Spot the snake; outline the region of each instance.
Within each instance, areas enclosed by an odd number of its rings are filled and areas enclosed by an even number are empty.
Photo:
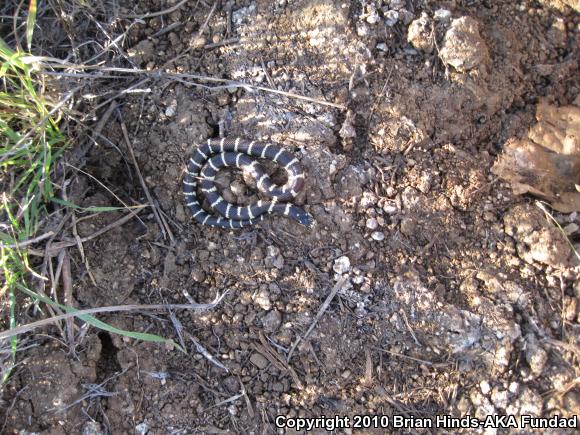
[[[305,176],[297,158],[279,145],[240,138],[214,138],[197,147],[187,162],[183,184],[183,191],[186,205],[198,223],[212,227],[235,229],[249,226],[263,220],[267,214],[276,214],[285,216],[310,229],[314,223],[313,217],[303,209],[289,202],[304,188]],[[268,198],[247,206],[242,206],[229,203],[219,194],[215,181],[215,177],[218,171],[226,167],[236,167],[249,174],[256,182],[257,189]],[[274,184],[257,159],[263,159],[275,162],[285,170],[288,182],[281,186]],[[218,215],[207,212],[201,205],[204,197],[209,205]]]

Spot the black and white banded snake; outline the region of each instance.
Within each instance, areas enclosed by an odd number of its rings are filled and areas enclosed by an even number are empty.
[[[210,139],[196,150],[188,161],[183,182],[183,191],[186,203],[196,221],[207,226],[236,229],[252,225],[264,218],[265,214],[280,214],[292,219],[307,227],[311,227],[314,222],[313,217],[301,208],[285,201],[293,199],[304,186],[304,174],[297,160],[293,155],[276,145],[238,138],[224,138],[220,139]],[[225,167],[237,167],[247,172],[256,180],[258,190],[272,200],[268,201],[260,200],[256,203],[248,206],[238,206],[227,202],[218,192],[215,183],[215,176],[220,169]],[[276,186],[255,158],[270,160],[285,168],[288,180],[283,186]],[[197,191],[198,186],[212,209],[222,216],[216,216],[203,210]]]

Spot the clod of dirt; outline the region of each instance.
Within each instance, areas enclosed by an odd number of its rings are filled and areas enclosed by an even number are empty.
[[[392,303],[400,306],[400,311],[408,311],[407,318],[416,335],[438,352],[444,351],[459,355],[466,367],[460,369],[467,369],[468,361],[477,360],[495,373],[503,373],[509,366],[510,358],[515,342],[521,335],[519,325],[514,321],[511,306],[506,304],[497,304],[482,296],[476,313],[443,303],[435,291],[427,288],[421,281],[419,276],[415,270],[409,270],[403,275],[396,278],[393,287],[393,294],[389,296]],[[394,327],[402,329],[406,328],[405,323],[397,320]]]
[[[255,304],[261,308],[261,309],[266,311],[271,310],[272,306],[272,303],[268,292],[266,288],[262,288],[258,293],[255,298],[254,300]]]
[[[128,54],[137,64],[142,65],[146,64],[148,62],[153,60],[155,56],[155,47],[152,41],[146,39],[141,41],[134,47],[128,50]]]
[[[541,415],[543,407],[542,405],[543,401],[538,393],[530,387],[523,387],[521,393],[516,399],[511,401],[506,410],[508,414],[519,416],[529,414],[527,415],[539,416]]]
[[[479,33],[479,22],[470,17],[462,17],[452,21],[451,26],[445,35],[443,46],[439,54],[440,59],[443,63],[454,67],[457,71],[465,73],[475,69],[483,72],[483,68],[490,62],[489,52],[486,44]]]
[[[550,202],[553,208],[562,212],[580,211],[580,193],[575,186],[580,185],[580,107],[574,106],[566,106],[558,108],[550,105],[545,101],[541,101],[537,107],[536,117],[539,122],[529,130],[526,138],[518,140],[511,140],[505,145],[503,153],[493,167],[493,172],[511,183],[514,193],[518,194],[531,193]]]
[[[544,4],[549,7],[553,7],[563,12],[568,12],[567,8],[572,8],[575,12],[580,12],[580,0],[539,0],[539,3]]]
[[[272,310],[262,319],[262,323],[264,328],[267,333],[272,333],[278,330],[282,321],[282,316],[280,312],[276,310]]]
[[[395,10],[389,10],[384,13],[385,17],[385,24],[390,27],[392,27],[396,25],[396,24],[399,20],[400,16],[399,12]]]
[[[530,205],[518,205],[508,212],[504,217],[504,224],[506,233],[515,239],[518,255],[526,262],[531,263],[535,261],[555,267],[562,267],[566,265],[571,252],[570,248],[565,238],[561,232],[550,224],[542,211],[535,207]]]
[[[98,422],[94,421],[87,421],[83,426],[81,432],[82,435],[104,435],[105,433],[102,429],[101,425]]]
[[[530,333],[525,336],[525,350],[524,354],[527,362],[533,375],[537,376],[541,375],[543,371],[548,359],[548,355],[545,349],[542,348],[534,334]]]
[[[432,33],[432,23],[426,13],[422,13],[421,17],[411,22],[408,29],[407,41],[413,45],[417,50],[421,50],[428,54],[432,52],[434,47],[434,39]]]
[[[257,353],[253,353],[250,357],[250,362],[255,365],[258,369],[262,369],[266,368],[268,364],[268,360],[261,354],[256,352]]]
[[[40,424],[58,424],[58,420],[65,418],[69,421],[79,420],[84,421],[78,407],[70,407],[84,392],[82,385],[93,383],[97,380],[96,365],[94,360],[88,360],[83,363],[70,359],[62,349],[49,345],[32,350],[29,358],[22,363],[27,368],[23,372],[22,384],[27,386],[22,392],[22,404],[26,403],[29,409],[23,410],[22,415],[27,415]]]
[[[284,259],[280,252],[280,249],[276,246],[271,245],[267,247],[267,256],[265,259],[265,263],[266,267],[271,268],[273,267],[281,270],[284,266]]]

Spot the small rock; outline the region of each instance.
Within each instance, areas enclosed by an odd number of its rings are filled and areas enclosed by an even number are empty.
[[[284,266],[284,259],[282,255],[279,255],[273,260],[272,265],[277,269],[282,270]]]
[[[271,245],[267,247],[267,257],[265,260],[265,265],[270,268],[274,267],[280,270],[284,268],[284,259],[280,252],[280,249],[275,246]]]
[[[538,262],[547,264],[556,268],[561,267],[566,265],[570,256],[571,252],[570,248],[566,239],[558,229],[546,221],[545,217],[542,211],[531,205],[518,205],[504,215],[504,222],[505,232],[516,240],[516,247],[520,258],[529,263]]]
[[[451,26],[447,32],[446,32],[442,48],[438,54],[442,62],[453,67],[460,72],[467,72],[474,69],[480,69],[490,63],[489,51],[485,42],[479,33],[479,23],[475,19],[465,16],[452,21]]]
[[[399,10],[399,18],[402,22],[405,25],[409,25],[412,21],[414,17],[413,13],[405,9],[401,9],[403,10]]]
[[[579,226],[575,223],[571,223],[567,225],[563,228],[563,229],[566,235],[569,236],[574,234],[578,232],[579,228]]]
[[[421,192],[425,194],[428,193],[431,188],[432,177],[431,174],[425,173],[423,173],[419,181],[418,188]]]
[[[389,6],[391,9],[400,10],[405,7],[406,7],[406,0],[390,0],[389,5]]]
[[[366,222],[366,227],[371,230],[376,230],[374,229],[378,228],[378,223],[377,219],[373,218],[369,218]]]
[[[387,44],[383,43],[378,43],[376,46],[377,49],[384,52],[388,51],[388,47]]]
[[[358,36],[362,37],[366,37],[370,35],[371,31],[369,27],[366,23],[362,22],[360,23],[358,23],[356,27],[357,33]]]
[[[350,259],[346,256],[341,256],[334,261],[333,269],[335,273],[342,274],[349,272],[351,267]]]
[[[144,422],[135,426],[135,430],[138,435],[145,435],[148,433],[149,429],[148,423]]]
[[[165,255],[164,266],[164,276],[168,276],[172,274],[176,269],[177,267],[175,262],[176,258],[174,254],[172,252],[168,252],[166,256]]]
[[[280,312],[274,309],[267,314],[262,320],[262,323],[266,332],[271,333],[277,331],[282,321],[282,316]]]
[[[403,206],[404,210],[412,210],[420,208],[420,201],[421,197],[418,191],[411,186],[405,188],[401,195],[401,199]]]
[[[405,218],[401,220],[400,226],[401,232],[407,236],[411,236],[415,234],[416,230],[416,225],[415,221],[411,218]]]
[[[83,426],[81,431],[82,435],[103,435],[104,433],[99,423],[95,421],[87,421]]]
[[[230,185],[230,189],[233,194],[237,196],[242,196],[246,194],[246,185],[242,182],[238,180],[234,180]]]
[[[480,382],[480,387],[482,394],[487,395],[491,390],[490,383],[485,380],[484,380]]]
[[[563,402],[563,406],[565,410],[566,410],[568,414],[567,418],[577,417],[578,411],[580,408],[580,395],[576,389],[573,389],[567,393],[564,397]]]
[[[441,8],[437,10],[434,13],[433,17],[435,21],[445,22],[449,22],[451,18],[452,14],[451,11]]]
[[[128,49],[128,55],[138,64],[142,65],[154,59],[155,57],[155,46],[152,41],[145,39],[136,44],[133,48]]]
[[[540,345],[534,334],[531,333],[526,335],[526,347],[524,355],[532,373],[536,376],[541,375],[548,359],[548,354]]]
[[[367,15],[366,21],[370,24],[375,24],[379,22],[380,21],[380,17],[376,11],[373,11],[368,17]]]
[[[188,217],[182,204],[177,204],[175,210],[175,215],[177,220],[183,223],[185,223],[188,219]]]
[[[280,254],[280,249],[276,246],[272,245],[268,245],[270,246],[267,246],[267,256],[270,257],[275,257]]]
[[[395,10],[389,10],[384,14],[385,16],[385,24],[390,27],[392,27],[396,25],[399,20],[399,12]]]
[[[356,131],[350,119],[348,117],[344,122],[339,132],[340,137],[344,139],[355,138],[356,136]]]
[[[255,304],[259,306],[262,309],[267,311],[271,309],[272,308],[272,304],[268,293],[267,290],[263,289],[258,292],[258,293],[254,299]]]
[[[509,392],[513,394],[517,393],[519,389],[519,384],[516,382],[514,381],[510,383],[508,388]]]
[[[190,43],[190,47],[195,50],[203,48],[207,43],[207,39],[205,37],[201,36],[196,36],[198,37],[193,38]]]
[[[357,275],[353,277],[352,282],[355,284],[359,285],[363,283],[364,281],[364,277],[361,275]]]
[[[491,400],[495,407],[500,408],[505,410],[507,406],[508,402],[508,391],[506,390],[500,390],[499,388],[495,387],[492,392],[491,396]]]
[[[495,221],[495,214],[489,211],[485,211],[483,214],[483,219],[486,221],[491,222]]]
[[[204,271],[199,268],[196,268],[192,270],[191,274],[192,278],[195,282],[200,283],[204,281],[206,277]]]
[[[226,93],[222,93],[218,95],[217,100],[218,105],[223,107],[224,106],[228,105],[230,101],[230,95]]]
[[[421,17],[411,22],[408,29],[407,37],[407,41],[413,45],[413,47],[428,54],[432,52],[434,48],[433,38],[431,33],[431,22],[426,14],[422,14]]]
[[[534,416],[538,416],[542,415],[543,403],[543,399],[537,392],[527,386],[522,392],[518,400],[520,403],[519,413],[522,415],[526,414]]]
[[[175,116],[177,109],[177,102],[174,100],[165,110],[165,116],[169,118]]]
[[[380,241],[384,240],[385,236],[383,232],[379,231],[376,231],[371,234],[372,239],[376,241]]]
[[[396,205],[390,203],[386,203],[383,207],[383,211],[388,214],[394,214],[398,212],[398,207],[397,209]]]
[[[284,391],[284,385],[280,382],[276,382],[272,384],[272,390],[279,393]]]
[[[256,352],[257,353],[253,353],[250,357],[250,362],[255,365],[258,369],[263,369],[267,367],[269,363],[267,359],[261,354]]]
[[[385,192],[387,197],[389,198],[393,198],[397,194],[397,190],[392,186],[388,186]]]
[[[370,208],[375,206],[377,202],[377,198],[373,193],[366,191],[365,191],[362,196],[360,200],[359,206],[361,210],[364,209]]]

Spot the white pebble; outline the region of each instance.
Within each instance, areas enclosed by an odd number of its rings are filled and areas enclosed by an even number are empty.
[[[168,117],[172,117],[175,115],[176,111],[176,107],[172,106],[168,106],[165,111],[165,115]]]
[[[388,214],[393,214],[397,213],[398,209],[395,205],[387,203],[383,207],[383,211]]]
[[[380,21],[380,17],[376,11],[373,11],[366,19],[366,21],[370,24],[375,24],[379,22]]]
[[[385,24],[390,27],[394,26],[398,21],[399,19],[399,12],[395,10],[390,10],[385,13]]]
[[[519,388],[519,384],[516,382],[511,382],[508,388],[509,391],[514,394],[517,393],[517,392]]]
[[[335,273],[341,274],[345,273],[349,271],[351,266],[350,259],[346,256],[341,256],[334,261],[333,269]]]
[[[371,234],[372,239],[376,241],[380,241],[384,240],[385,237],[383,232],[377,231],[376,231]]]
[[[480,382],[480,386],[481,392],[485,395],[487,395],[491,390],[490,384],[485,380],[484,380]]]
[[[434,20],[439,21],[446,22],[444,21],[449,21],[452,15],[451,11],[442,8],[435,11],[433,16]]]
[[[279,255],[280,253],[280,249],[276,246],[270,245],[268,246],[267,247],[267,256],[270,257],[275,257]]]
[[[406,1],[404,0],[391,0],[389,3],[390,8],[394,9],[399,10],[405,7],[406,5]]]
[[[356,27],[357,31],[357,35],[361,37],[365,37],[370,35],[371,31],[368,25],[365,24],[367,23],[362,22],[356,25],[358,26]]]
[[[259,306],[262,310],[269,311],[272,307],[272,305],[268,292],[264,290],[261,290],[256,296],[254,300],[255,304]]]
[[[366,227],[371,230],[376,230],[374,229],[378,228],[378,223],[377,219],[373,218],[369,218],[366,222]]]

